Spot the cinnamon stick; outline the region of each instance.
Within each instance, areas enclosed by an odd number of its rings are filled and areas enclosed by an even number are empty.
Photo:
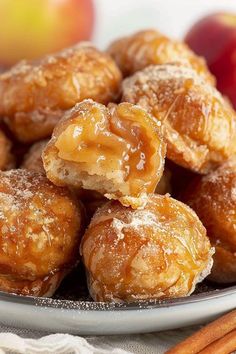
[[[182,342],[178,344],[174,347],[167,351],[166,354],[196,354],[200,352],[212,343],[220,339],[236,329],[236,310],[235,310],[221,317],[220,318],[204,327],[192,335]],[[231,341],[235,340],[231,338]],[[210,352],[215,353],[216,352]]]
[[[198,353],[201,354],[228,354],[233,352],[236,348],[236,329],[219,339],[214,342]]]

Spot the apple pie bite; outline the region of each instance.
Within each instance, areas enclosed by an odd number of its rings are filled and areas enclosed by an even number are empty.
[[[106,104],[117,99],[120,93],[121,73],[112,58],[108,55],[98,50],[89,43],[82,43],[75,46],[33,62],[21,62],[8,71],[0,75],[0,117],[4,117],[6,123],[15,135],[17,139],[23,142],[31,142],[43,139],[50,136],[54,127],[66,110],[70,109],[78,102],[86,98],[91,98],[101,103]]]
[[[216,251],[214,255],[214,264],[209,278],[215,282],[222,283],[231,283],[236,282],[236,196],[236,156],[232,158],[213,172],[194,181],[185,192],[183,197],[184,201],[192,207],[196,212],[206,228],[208,236]]]
[[[122,100],[142,107],[163,123],[164,137],[167,143],[167,157],[177,164],[193,171],[200,173],[206,173],[228,159],[236,150],[236,116],[234,111],[230,105],[214,87],[210,85],[192,69],[187,67],[175,64],[160,65],[150,66],[143,70],[136,73],[131,77],[126,79],[123,84],[123,96]]]
[[[79,256],[79,245],[81,228],[84,222],[82,209],[66,188],[56,187],[41,174],[19,169],[5,172],[0,171],[0,284],[0,290],[23,295],[46,296],[51,296],[57,288],[64,277],[78,262]]]
[[[90,294],[95,301],[116,302],[171,298],[190,295],[194,290],[197,283],[201,281],[209,274],[212,264],[212,250],[204,227],[193,210],[186,205],[168,196],[149,194],[146,205],[139,209],[126,208],[116,201],[110,201],[97,210],[81,241],[81,253],[86,270],[88,286]]]
[[[181,63],[185,66],[188,66],[192,68],[199,74],[205,78],[210,84],[215,84],[215,79],[208,69],[205,60],[193,53],[186,44],[180,41],[174,40],[167,37],[161,33],[155,30],[143,30],[132,35],[114,41],[108,48],[108,52],[114,59],[121,70],[124,76],[129,76],[133,74],[137,71],[141,70],[150,65],[158,65],[176,62]]]
[[[43,152],[44,167],[48,178],[57,185],[94,190],[104,195],[110,199],[117,199],[124,205],[136,207],[145,202],[145,198],[140,198],[147,193],[153,192],[163,173],[165,153],[166,147],[161,134],[161,122],[156,120],[140,107],[127,103],[122,103],[118,105],[112,104],[106,107],[91,100],[85,100],[77,105],[65,115],[55,128],[51,139]]]

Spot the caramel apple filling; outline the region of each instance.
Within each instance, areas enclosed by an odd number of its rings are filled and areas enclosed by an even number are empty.
[[[119,105],[110,104],[107,108],[90,100],[86,100],[76,106],[56,128],[52,139],[44,153],[44,162],[48,177],[55,183],[54,173],[58,176],[58,172],[47,165],[48,155],[53,147],[57,159],[66,164],[67,173],[59,176],[59,184],[67,184],[74,187],[82,187],[95,190],[116,199],[123,196],[129,196],[137,198],[144,193],[153,192],[162,175],[164,162],[165,148],[161,133],[161,123],[155,120],[142,109],[129,103],[123,103]],[[92,176],[101,178],[88,185],[88,181]],[[76,172],[76,176],[68,182],[68,174]],[[87,182],[81,174],[87,174]]]

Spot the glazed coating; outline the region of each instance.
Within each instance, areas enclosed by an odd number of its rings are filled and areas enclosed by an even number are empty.
[[[107,302],[118,301],[134,301],[152,299],[172,298],[190,295],[194,289],[197,282],[201,281],[210,271],[212,264],[212,250],[204,227],[194,212],[186,205],[166,195],[149,195],[145,207],[137,210],[126,208],[116,201],[108,202],[96,212],[82,239],[81,252],[86,269],[90,294],[95,301],[103,301]]]
[[[212,244],[216,250],[214,257],[214,263],[210,279],[216,282],[223,283],[236,282],[236,260],[235,256],[236,252],[236,157],[231,159],[209,175],[199,178],[193,182],[185,192],[183,198],[196,212],[206,228],[208,236]]]
[[[161,133],[161,122],[157,121],[141,108],[128,103],[124,103],[117,105],[109,105],[108,108],[91,100],[85,100],[74,107],[55,128],[52,138],[43,152],[44,167],[48,178],[57,185],[94,190],[104,195],[110,199],[118,199],[125,205],[136,207],[143,203],[142,194],[153,192],[162,175],[166,148]]]
[[[0,290],[24,295],[45,296],[51,296],[59,285],[63,278],[78,261],[79,251],[80,231],[82,223],[82,210],[67,189],[56,187],[41,174],[23,170],[13,170],[0,173]]]
[[[176,62],[181,63],[194,69],[197,73],[201,75],[211,84],[215,84],[215,79],[208,69],[205,60],[193,53],[185,43],[171,39],[159,32],[154,30],[144,30],[127,37],[122,38],[115,41],[108,47],[108,52],[114,59],[121,70],[124,76],[129,76],[133,74],[137,71],[141,70],[150,65],[158,65]]]
[[[48,140],[44,140],[33,144],[25,155],[22,163],[21,166],[22,169],[26,169],[32,171],[41,173],[45,174],[45,171],[43,165],[42,156],[42,152],[48,142]]]
[[[11,142],[1,130],[0,131],[0,170],[7,170],[13,168],[15,163],[14,158],[14,157],[11,151],[12,147],[12,143]]]
[[[215,88],[207,84],[193,69],[177,65],[162,65],[160,66],[151,66],[133,75],[132,77],[125,80],[123,86],[123,96],[122,100],[140,105],[159,120],[163,121],[164,134],[167,144],[167,157],[181,166],[199,173],[205,173],[219,165],[235,152],[236,148],[236,116],[234,110]]]
[[[10,70],[0,75],[0,94],[1,98],[0,107],[0,116],[5,117],[6,122],[19,141],[30,142],[39,140],[50,136],[54,127],[66,110],[70,109],[78,102],[86,98],[91,98],[101,103],[106,104],[117,99],[120,92],[121,73],[113,60],[106,54],[100,51],[88,43],[80,43],[80,44],[49,56],[47,56],[36,62],[21,62]]]

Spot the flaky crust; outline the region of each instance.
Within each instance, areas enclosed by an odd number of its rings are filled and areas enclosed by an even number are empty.
[[[65,275],[78,261],[78,250],[80,238],[80,231],[82,224],[82,211],[67,189],[57,187],[52,184],[41,174],[23,170],[13,170],[0,173],[0,290],[19,294],[41,296],[52,295]]]
[[[43,165],[42,156],[42,152],[47,144],[49,140],[43,140],[33,144],[25,155],[23,159],[23,161],[20,168],[24,169],[45,174],[45,171]]]
[[[137,71],[141,70],[150,65],[157,65],[177,62],[194,69],[197,73],[201,75],[211,84],[215,84],[215,79],[208,69],[205,60],[192,52],[187,45],[179,41],[171,39],[156,30],[144,30],[127,37],[122,38],[115,41],[108,47],[108,52],[114,59],[125,77],[133,74]]]
[[[58,185],[94,190],[104,195],[110,199],[119,199],[124,205],[136,207],[143,203],[141,196],[146,193],[153,192],[162,175],[166,148],[162,136],[161,123],[148,114],[141,108],[128,103],[124,103],[117,105],[109,105],[108,108],[91,100],[85,100],[74,107],[55,128],[52,138],[43,152],[43,161],[47,176],[52,182]]]
[[[210,174],[201,178],[196,179],[185,192],[182,199],[191,206],[196,212],[206,228],[211,242],[215,247],[216,251],[214,257],[214,263],[210,279],[220,283],[228,283],[236,281],[236,260],[235,256],[236,252],[236,158],[234,157]]]
[[[95,301],[133,301],[151,299],[171,298],[189,295],[194,290],[196,283],[200,281],[209,273],[212,263],[212,252],[205,229],[196,215],[189,207],[178,201],[171,198],[167,195],[149,195],[145,207],[138,210],[124,207],[115,201],[107,203],[96,212],[82,240],[81,251],[87,274],[88,284],[91,295]]]
[[[88,43],[81,43],[73,47],[43,58],[35,62],[21,62],[10,70],[0,75],[0,94],[1,98],[0,107],[0,116],[5,117],[5,121],[16,136],[20,141],[27,142],[39,140],[49,136],[52,132],[53,128],[60,119],[66,110],[74,106],[74,104],[86,98],[91,98],[99,102],[106,104],[117,99],[120,91],[121,74],[115,63],[107,54],[103,53]]]
[[[123,96],[122,101],[125,101],[140,105],[159,120],[163,121],[164,132],[164,136],[167,142],[167,157],[176,163],[184,167],[199,173],[205,173],[219,165],[235,152],[236,148],[236,119],[235,113],[232,108],[215,88],[209,85],[192,69],[173,64],[173,65],[150,66],[142,71],[138,72],[131,77],[125,80],[123,86]]]

